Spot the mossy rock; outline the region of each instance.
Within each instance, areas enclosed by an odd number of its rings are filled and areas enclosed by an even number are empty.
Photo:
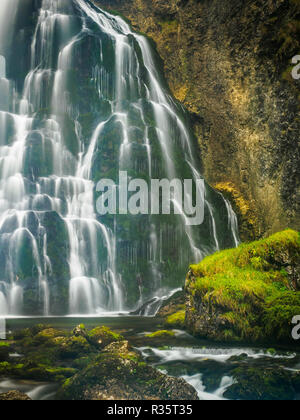
[[[15,370],[13,376],[18,377],[24,379],[24,378],[34,380],[51,382],[60,383],[65,383],[66,379],[71,377],[75,375],[78,371],[77,369],[68,367],[57,367],[43,366],[43,365],[31,367],[30,365],[24,365],[19,371],[17,376]]]
[[[9,357],[9,352],[10,354],[9,348],[1,347],[0,348],[0,362],[3,362],[8,361]]]
[[[167,317],[167,318],[165,322],[166,326],[174,328],[184,328],[185,324],[185,319],[186,313],[185,315],[185,310],[181,310],[177,312]]]
[[[166,330],[162,330],[153,333],[147,334],[144,336],[148,339],[160,339],[169,338],[173,338],[175,337],[175,333],[172,331]]]
[[[228,388],[223,397],[233,400],[294,400],[296,392],[292,375],[282,369],[252,368],[243,367],[235,370],[232,373],[236,383]]]
[[[41,331],[35,336],[34,341],[36,343],[44,343],[49,342],[54,343],[54,339],[58,337],[62,337],[66,335],[64,332],[57,330],[53,329],[55,328],[50,328]]]
[[[102,326],[94,329],[89,332],[88,335],[89,339],[96,345],[102,348],[103,348],[110,344],[110,343],[117,342],[125,340],[124,339],[121,335],[114,332],[109,328],[104,326]]]
[[[36,336],[36,335],[45,330],[51,329],[52,327],[48,325],[42,324],[38,324],[32,327],[15,331],[12,335],[12,338],[15,340],[22,340],[22,339]]]
[[[83,365],[77,364],[73,361],[87,357],[89,362],[98,350],[82,335],[70,333],[42,325],[38,325],[33,328],[25,330],[18,334],[13,335],[21,338],[14,342],[14,350],[24,355],[18,360],[18,364],[14,362],[9,364],[0,366],[0,373],[6,376],[27,379],[31,379],[44,381],[63,382],[68,378],[76,374],[78,369],[83,366],[85,367],[88,363]]]
[[[155,399],[164,400],[194,400],[198,399],[195,390],[182,379],[171,378],[162,374],[142,361],[140,355],[133,350],[126,341],[112,343],[106,347],[102,353],[85,369],[65,382],[58,394],[58,398],[64,400],[151,400]]]
[[[182,290],[177,292],[163,303],[158,313],[157,312],[157,317],[165,319],[169,316],[180,311],[185,309],[185,298],[184,291]]]
[[[294,343],[291,336],[293,316],[300,314],[300,248],[299,233],[292,230],[286,230],[270,237],[250,244],[244,244],[235,249],[219,252],[203,260],[200,264],[191,266],[186,283],[187,306],[186,323],[187,327],[194,335],[219,341],[238,342]]]
[[[73,359],[82,357],[95,351],[88,341],[83,337],[78,337],[73,336],[69,337],[58,337],[54,338],[53,343],[56,352],[59,359]]]
[[[31,401],[31,398],[30,398],[25,394],[18,391],[9,391],[9,392],[2,394],[0,394],[0,401]]]

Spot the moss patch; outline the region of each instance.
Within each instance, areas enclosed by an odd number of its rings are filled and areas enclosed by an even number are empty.
[[[165,330],[161,330],[150,334],[148,334],[144,337],[152,339],[157,338],[166,338],[175,337],[175,333],[172,331]]]
[[[170,327],[174,327],[183,328],[185,323],[185,310],[181,310],[171,315],[166,319],[166,325]]]
[[[103,327],[98,327],[92,330],[88,333],[88,337],[96,344],[102,347],[105,347],[111,343],[116,342],[118,342],[124,340],[124,339],[121,335],[114,332],[110,329],[108,327],[102,326]]]
[[[194,332],[220,340],[242,340],[254,342],[267,340],[282,341],[289,341],[291,334],[291,324],[292,318],[300,313],[299,270],[300,252],[299,233],[291,230],[287,230],[274,235],[269,238],[249,244],[242,245],[237,249],[223,251],[207,258],[198,265],[191,266],[191,270],[187,281],[187,290],[190,297],[190,307],[187,318],[189,326]]]

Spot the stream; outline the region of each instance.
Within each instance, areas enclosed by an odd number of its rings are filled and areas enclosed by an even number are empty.
[[[236,368],[271,369],[283,368],[287,372],[300,372],[300,352],[296,350],[280,349],[271,349],[260,347],[229,345],[225,343],[213,343],[206,340],[200,340],[195,338],[183,331],[174,330],[175,336],[168,338],[162,338],[150,340],[145,338],[146,334],[159,330],[159,319],[150,317],[126,316],[116,316],[97,318],[75,318],[71,317],[51,318],[12,318],[7,320],[7,331],[11,332],[25,328],[29,328],[39,323],[48,324],[55,328],[70,330],[80,323],[84,323],[88,330],[100,325],[105,325],[122,334],[142,355],[145,361],[166,374],[176,377],[182,377],[196,389],[200,400],[225,400],[224,394],[229,387],[235,383],[231,372]],[[4,393],[10,390],[18,390],[25,393],[34,400],[51,400],[55,398],[56,385],[26,381],[17,381],[7,378],[0,378],[0,392]],[[295,394],[294,399],[300,401],[300,395]],[[19,355],[10,355],[14,358]]]

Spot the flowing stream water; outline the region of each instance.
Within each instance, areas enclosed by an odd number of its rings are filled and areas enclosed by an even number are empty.
[[[141,354],[144,360],[162,372],[171,376],[183,378],[194,387],[198,394],[200,400],[225,400],[228,389],[237,382],[234,377],[235,369],[247,369],[258,372],[266,370],[275,374],[279,371],[289,373],[300,372],[300,350],[295,348],[289,351],[285,349],[271,349],[238,345],[230,345],[226,343],[214,343],[207,340],[196,339],[183,331],[174,330],[174,337],[161,337],[157,340],[144,337],[159,328],[160,320],[152,317],[130,316],[117,316],[113,317],[109,316],[100,319],[89,317],[84,319],[86,328],[91,329],[100,325],[105,325],[122,334]],[[25,393],[34,400],[54,399],[57,388],[54,384],[49,384],[3,378],[0,381],[0,394],[14,389]],[[82,321],[82,316],[77,318],[67,317],[52,318],[47,320],[55,328],[62,330],[70,331]],[[43,320],[35,318],[7,319],[7,332],[32,327]],[[278,384],[273,388],[273,399],[282,399],[283,388]],[[250,380],[247,386],[256,389],[256,376]],[[240,399],[239,395],[231,393],[230,399]],[[296,391],[293,398],[299,400],[300,396]],[[11,355],[11,358],[20,357],[22,355]]]
[[[133,32],[124,20],[97,8],[88,0],[1,0],[0,7],[0,315],[35,315],[98,314],[108,311],[133,311],[150,299],[152,305],[146,312],[151,316],[157,309],[156,302],[182,285],[188,265],[220,249],[239,245],[237,219],[228,201],[204,182],[199,193],[204,199],[204,223],[200,226],[188,226],[182,210],[173,215],[108,215],[101,218],[96,212],[96,183],[103,178],[118,180],[119,171],[126,171],[130,179],[201,179],[199,154],[185,111],[171,96],[162,75],[161,64],[151,44],[145,37]],[[176,209],[180,208],[174,197],[173,202]],[[187,191],[185,199],[190,200],[191,196]]]

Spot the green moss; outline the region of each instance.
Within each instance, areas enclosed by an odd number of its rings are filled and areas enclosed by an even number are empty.
[[[47,329],[43,330],[36,335],[35,340],[38,341],[43,342],[55,339],[55,338],[65,336],[65,333],[61,331],[56,330],[52,328]]]
[[[150,339],[157,338],[166,338],[175,337],[175,333],[172,331],[164,330],[160,330],[162,331],[153,332],[155,333],[148,334],[144,337],[148,338],[152,338]]]
[[[110,343],[117,342],[125,340],[124,339],[121,335],[114,332],[109,328],[104,326],[100,327],[98,327],[92,330],[88,333],[88,336],[94,343],[104,347],[110,344]]]
[[[273,369],[260,367],[256,368],[241,367],[234,370],[232,374],[236,382],[226,390],[224,397],[233,400],[293,400],[295,393],[291,374],[279,368]]]
[[[166,319],[166,325],[168,325],[170,327],[177,327],[181,328],[184,327],[185,321],[185,310],[181,310],[171,315]]]
[[[268,335],[274,337],[278,340],[287,340],[290,336],[292,328],[291,322],[294,316],[300,314],[300,293],[289,292],[285,292],[280,296],[273,298],[268,299],[263,320],[265,327],[265,329]]]
[[[68,368],[58,367],[56,368],[47,368],[45,369],[45,373],[49,375],[49,377],[57,382],[64,382],[66,378],[70,378],[76,374],[77,372],[77,370],[72,368]]]
[[[204,307],[218,318],[226,326],[220,333],[220,339],[229,340],[233,337],[251,341],[261,341],[267,337],[277,340],[288,340],[291,332],[291,321],[294,316],[300,313],[300,292],[295,290],[297,286],[293,278],[289,278],[288,274],[284,267],[288,265],[296,268],[299,264],[300,252],[299,233],[292,230],[286,230],[270,237],[253,243],[241,245],[239,248],[220,252],[203,260],[200,264],[192,266],[193,279],[188,284],[188,290],[191,294],[194,302],[201,302]]]
[[[10,364],[7,362],[1,362],[0,365],[0,372],[1,372],[6,369],[10,367]]]

